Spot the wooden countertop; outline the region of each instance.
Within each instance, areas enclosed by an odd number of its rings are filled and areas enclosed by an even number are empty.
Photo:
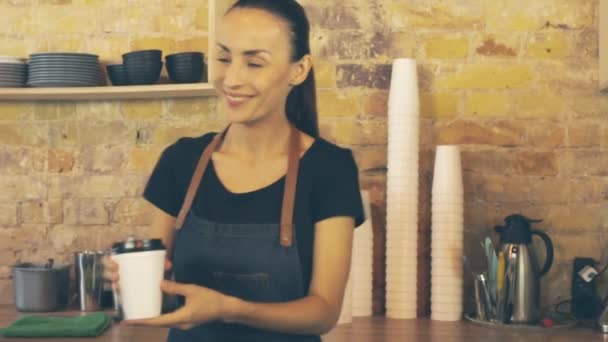
[[[458,322],[438,322],[427,319],[401,320],[388,319],[384,317],[372,317],[368,318],[355,318],[352,323],[342,324],[323,337],[323,342],[413,342],[458,342],[485,341],[500,342],[505,341],[534,342],[546,339],[551,342],[590,341],[608,341],[608,335],[605,336],[598,331],[587,328],[548,329],[541,332],[519,331],[489,328],[475,325],[466,321]],[[97,339],[86,338],[80,339],[12,339],[0,337],[0,341],[26,341],[30,342],[54,340],[67,340],[71,342],[97,341],[102,342],[120,342],[124,341],[133,342],[166,342],[167,329],[125,326],[116,324]],[[21,315],[12,307],[0,306],[0,327],[7,326]],[[81,312],[57,312],[50,315],[79,315]]]

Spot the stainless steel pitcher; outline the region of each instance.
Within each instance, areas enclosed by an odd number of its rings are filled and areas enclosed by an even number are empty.
[[[504,256],[505,267],[504,282],[498,292],[497,320],[504,323],[517,323],[521,324],[536,323],[540,318],[540,278],[549,271],[553,261],[553,243],[547,234],[539,230],[530,229],[530,224],[541,220],[534,220],[518,214],[514,214],[505,218],[506,225],[495,227],[496,232],[500,235],[500,250]],[[546,247],[546,261],[539,272],[536,262],[534,252],[530,247],[533,235],[537,235],[543,239]]]
[[[78,289],[79,303],[81,311],[96,311],[101,309],[102,295],[104,282],[103,275],[103,260],[104,253],[99,251],[81,251],[74,254],[75,261],[76,283]]]

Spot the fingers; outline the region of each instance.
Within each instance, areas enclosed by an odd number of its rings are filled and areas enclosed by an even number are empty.
[[[108,258],[107,256],[103,258],[103,268],[104,272],[103,277],[108,280],[116,284],[119,280],[118,264],[109,257]]]
[[[186,327],[191,324],[187,323],[190,319],[190,313],[185,309],[183,308],[176,311],[153,318],[140,320],[130,320],[124,321],[125,324],[132,325],[152,326],[171,327]]]
[[[191,287],[190,285],[177,283],[172,281],[167,280],[163,280],[161,283],[161,290],[166,293],[169,294],[177,294],[186,296],[190,293]]]
[[[167,271],[171,270],[172,266],[172,262],[171,261],[167,259],[168,260],[165,260],[164,268],[166,272]]]

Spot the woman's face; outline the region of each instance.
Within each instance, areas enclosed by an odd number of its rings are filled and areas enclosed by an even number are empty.
[[[286,98],[291,88],[290,83],[303,81],[302,74],[302,62],[291,63],[292,52],[289,27],[283,20],[265,11],[257,9],[237,8],[227,14],[218,30],[217,39],[217,60],[213,61],[216,70],[213,82],[222,99],[229,122],[251,124],[272,117],[276,118],[280,115],[285,115]]]

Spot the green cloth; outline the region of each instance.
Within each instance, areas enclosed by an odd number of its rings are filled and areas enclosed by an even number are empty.
[[[100,312],[77,317],[62,317],[34,315],[28,315],[18,319],[12,325],[0,330],[0,335],[7,337],[96,337],[102,334],[111,324],[112,320],[107,314]]]

